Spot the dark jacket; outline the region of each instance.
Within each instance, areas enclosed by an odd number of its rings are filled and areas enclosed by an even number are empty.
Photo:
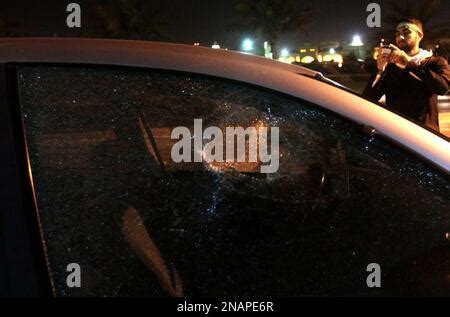
[[[445,95],[449,89],[450,75],[450,70],[447,61],[441,57],[428,57],[422,61],[420,66],[410,62],[405,69],[401,69],[394,64],[388,64],[385,71],[377,83],[372,87],[375,76],[369,81],[363,95],[376,103],[383,95],[386,95],[386,108],[393,110],[401,115],[418,122],[427,125],[435,130],[439,131],[437,100],[437,95]]]

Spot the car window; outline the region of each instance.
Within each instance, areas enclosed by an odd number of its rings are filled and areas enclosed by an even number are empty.
[[[124,68],[50,66],[20,66],[18,70],[21,105],[38,208],[53,285],[58,296],[248,296],[355,295],[404,291],[405,286],[419,281],[412,276],[405,280],[403,275],[410,262],[440,247],[443,235],[450,227],[448,212],[449,185],[446,178],[411,155],[384,140],[363,134],[357,125],[307,102],[241,83],[192,74]],[[209,127],[217,127],[227,137],[227,127],[279,129],[276,170],[270,173],[261,173],[262,161],[175,162],[172,152],[178,140],[172,138],[173,131],[180,127],[191,133],[192,146],[186,155],[195,157],[196,121],[202,119],[202,133]],[[390,286],[376,290],[367,289],[365,267],[374,261],[390,274]],[[81,269],[81,287],[69,285],[67,265],[76,263]],[[251,141],[248,137],[245,156],[250,154]],[[267,144],[275,144],[274,134],[269,134]]]

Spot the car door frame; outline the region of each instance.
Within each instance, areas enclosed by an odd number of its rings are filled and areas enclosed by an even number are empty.
[[[0,148],[2,152],[0,159],[0,199],[2,206],[0,213],[0,230],[1,234],[0,247],[0,288],[2,296],[13,297],[43,296],[48,297],[53,295],[53,289],[48,269],[40,227],[39,216],[37,210],[26,142],[20,108],[17,86],[17,75],[16,68],[5,63],[0,63]]]

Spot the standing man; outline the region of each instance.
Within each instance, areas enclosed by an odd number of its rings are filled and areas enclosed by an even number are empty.
[[[376,102],[385,94],[387,107],[405,117],[426,125],[439,132],[437,101],[437,96],[446,94],[449,89],[450,71],[447,61],[441,57],[433,57],[430,52],[420,49],[419,45],[424,36],[423,27],[420,20],[413,18],[408,18],[398,22],[395,33],[397,46],[392,44],[387,47],[380,47],[380,52],[377,62],[378,72],[374,80],[370,81],[363,94],[366,97]]]

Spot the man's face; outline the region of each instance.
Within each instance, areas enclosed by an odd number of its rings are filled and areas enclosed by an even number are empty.
[[[416,31],[409,28],[405,26],[401,27],[398,27],[395,34],[396,36],[396,43],[398,47],[402,50],[406,52],[413,50],[420,41],[421,39],[421,35]]]

